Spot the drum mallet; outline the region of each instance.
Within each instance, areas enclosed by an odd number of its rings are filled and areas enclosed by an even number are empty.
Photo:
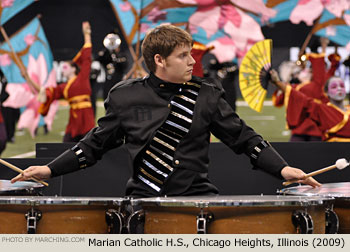
[[[335,164],[321,169],[315,171],[307,174],[301,179],[305,179],[328,171],[336,168],[340,170],[344,169],[345,168],[350,165],[349,164],[348,161],[344,158],[340,159],[338,159]],[[289,180],[282,183],[284,187],[285,186],[289,185],[293,183],[298,183],[297,181],[301,180],[299,179],[291,179],[293,180]]]
[[[21,174],[23,174],[24,171],[21,169],[13,165],[2,159],[0,159],[0,163],[13,170]],[[48,183],[38,179],[34,177],[29,178],[35,181],[44,185],[45,186],[49,186],[49,184]]]

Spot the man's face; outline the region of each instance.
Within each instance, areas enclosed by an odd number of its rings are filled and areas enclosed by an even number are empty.
[[[343,80],[339,78],[333,78],[329,81],[328,88],[328,94],[329,98],[334,100],[337,101],[341,101],[345,98],[346,94],[345,86]]]
[[[182,46],[177,46],[174,50],[168,57],[164,59],[163,73],[164,73],[163,79],[169,82],[176,83],[183,83],[187,81],[191,80],[192,76],[193,67],[195,63],[195,61],[191,55],[191,45],[184,45]]]

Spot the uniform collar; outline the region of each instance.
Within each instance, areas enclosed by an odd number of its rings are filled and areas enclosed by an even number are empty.
[[[153,73],[151,71],[150,75],[149,80],[150,85],[155,91],[158,95],[167,100],[169,100],[172,96],[178,92],[183,85],[184,84],[173,83],[164,81],[159,78]]]

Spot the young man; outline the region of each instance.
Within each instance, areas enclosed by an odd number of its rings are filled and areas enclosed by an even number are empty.
[[[268,143],[235,114],[223,97],[224,93],[222,88],[196,77],[192,77],[193,66],[195,62],[191,55],[192,39],[188,33],[177,27],[170,25],[161,25],[148,33],[142,44],[142,53],[150,73],[149,77],[123,81],[111,89],[109,96],[105,102],[106,114],[103,118],[99,119],[99,126],[90,131],[77,145],[64,153],[46,166],[33,166],[25,170],[23,176],[18,176],[11,181],[28,179],[34,175],[40,178],[45,179],[75,171],[90,166],[98,161],[105,152],[124,143],[130,155],[133,167],[133,174],[126,185],[126,195],[134,197],[189,195],[213,195],[218,194],[218,189],[208,180],[208,172],[209,160],[208,156],[209,142],[211,132],[225,143],[236,153],[244,153],[251,157],[251,162],[256,168],[260,168],[282,179],[300,179],[300,182],[316,186],[321,185],[312,178],[304,179],[305,173],[299,169],[290,167]]]

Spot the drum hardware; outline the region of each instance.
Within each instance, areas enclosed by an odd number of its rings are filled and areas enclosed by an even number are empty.
[[[127,221],[127,229],[130,234],[143,234],[144,232],[145,214],[144,210],[141,209],[132,213],[129,217]]]
[[[327,208],[325,212],[326,222],[325,233],[328,234],[334,234],[338,233],[339,227],[339,219],[337,215],[333,210],[334,209]]]
[[[207,224],[208,224],[214,219],[214,215],[212,213],[208,212],[204,212],[203,209],[204,208],[201,208],[200,213],[196,218],[197,228],[197,234],[207,234]]]
[[[341,234],[345,233],[348,234],[350,233],[350,220],[349,216],[350,210],[350,182],[340,182],[336,183],[325,183],[320,187],[314,188],[310,186],[305,185],[301,186],[290,187],[283,189],[278,193],[284,195],[289,195],[313,197],[321,197],[328,198],[331,205],[328,205],[325,210],[325,211],[329,208],[334,211],[337,217],[333,216],[331,212],[328,217],[328,221],[326,218],[325,228],[327,233],[331,233],[335,232]],[[337,219],[339,220],[337,225]],[[327,225],[332,225],[328,227]],[[329,224],[326,223],[329,222]]]
[[[118,212],[117,210],[113,209],[108,209],[106,212],[106,220],[108,228],[108,233],[111,234],[120,234],[124,225],[124,215]]]
[[[294,211],[292,215],[292,222],[296,229],[298,234],[312,234],[313,232],[313,221],[311,216],[306,211],[300,210],[296,210],[298,211]]]
[[[37,225],[38,221],[40,220],[42,216],[42,212],[39,210],[32,208],[31,207],[31,211],[30,209],[25,215],[26,220],[27,218],[27,233],[30,234],[34,234],[36,233]]]

